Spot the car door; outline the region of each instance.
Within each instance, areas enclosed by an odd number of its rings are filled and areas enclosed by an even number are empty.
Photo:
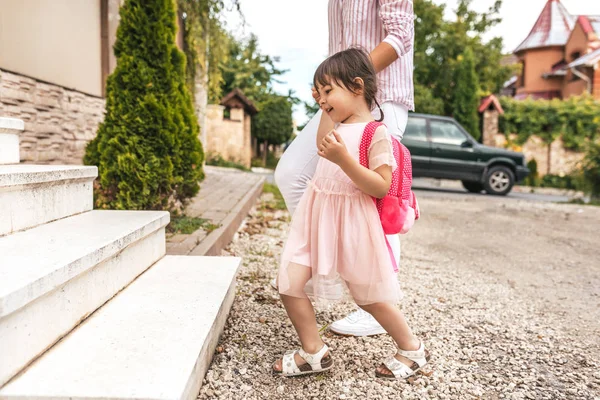
[[[429,122],[430,126],[431,142],[431,166],[432,174],[437,178],[468,180],[478,180],[481,175],[481,167],[479,159],[479,152],[477,149],[477,143],[469,136],[452,120],[431,119]]]
[[[411,154],[411,158],[413,171],[413,176],[427,176],[430,166],[431,149],[428,137],[428,121],[425,117],[409,115],[407,125],[401,142],[408,148]]]

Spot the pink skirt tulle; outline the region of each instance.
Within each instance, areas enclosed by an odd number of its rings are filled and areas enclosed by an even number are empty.
[[[284,295],[305,298],[304,285],[312,278],[312,298],[318,303],[342,300],[348,295],[359,305],[366,305],[380,302],[397,303],[402,299],[402,295],[390,256],[375,204],[370,196],[361,191],[350,181],[319,176],[318,172],[304,194],[293,217],[289,234],[283,253],[278,278],[279,292]]]

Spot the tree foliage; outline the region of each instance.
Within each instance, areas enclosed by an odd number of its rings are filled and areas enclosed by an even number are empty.
[[[457,85],[457,69],[461,66],[460,58],[469,48],[474,57],[474,68],[479,83],[478,98],[485,95],[498,92],[514,71],[514,67],[501,65],[502,54],[502,38],[494,38],[486,42],[481,37],[500,21],[498,13],[502,2],[498,0],[487,12],[478,13],[471,9],[472,0],[459,0],[456,10],[456,18],[452,20],[444,20],[445,5],[438,5],[429,0],[414,0],[414,8],[417,18],[415,22],[415,49],[414,54],[415,66],[414,75],[416,112],[425,112],[421,107],[432,99],[437,99],[437,105],[431,108],[437,110],[439,104],[443,105],[443,115],[453,115],[455,106],[454,95]]]
[[[284,143],[291,138],[293,132],[292,111],[292,103],[288,96],[274,95],[270,95],[261,105],[261,111],[252,119],[252,131],[257,139],[262,142],[271,145],[279,145]]]
[[[478,111],[479,99],[479,86],[478,77],[475,70],[474,59],[474,55],[470,48],[466,48],[465,53],[459,57],[454,79],[455,83],[454,93],[453,91],[452,115],[475,139],[479,139],[481,135],[479,127],[479,115]]]
[[[565,100],[556,99],[550,100],[535,100],[531,99],[519,100],[505,97],[499,98],[505,113],[500,118],[500,131],[506,135],[513,134],[517,135],[515,140],[516,144],[521,145],[527,141],[531,135],[539,135],[547,144],[553,142],[557,137],[562,137],[565,147],[574,150],[583,150],[586,143],[600,137],[600,102],[596,100],[590,95],[572,96]]]
[[[104,208],[127,209],[159,209],[172,208],[198,192],[202,171],[203,151],[197,137],[199,128],[185,81],[185,58],[175,45],[176,23],[176,12],[173,0],[126,0],[120,10],[121,20],[118,29],[114,51],[118,61],[116,69],[108,78],[106,96],[106,114],[95,139],[88,144],[84,160],[87,165],[97,165],[99,169],[98,189],[96,193],[96,206]]]

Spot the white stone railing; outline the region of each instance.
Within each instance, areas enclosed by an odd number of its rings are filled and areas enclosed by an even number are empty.
[[[19,135],[24,129],[24,123],[22,120],[13,118],[0,118],[0,164],[17,164],[20,162],[19,141]]]

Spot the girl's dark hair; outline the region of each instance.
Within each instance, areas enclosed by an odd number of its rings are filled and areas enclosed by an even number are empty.
[[[369,56],[367,52],[358,48],[351,48],[339,52],[329,57],[319,65],[314,75],[313,84],[315,88],[319,86],[327,86],[332,81],[356,94],[361,91],[368,105],[372,110],[374,104],[379,108],[380,114],[379,122],[383,121],[384,117],[383,111],[376,99],[377,91],[377,83],[376,72]],[[354,80],[359,77],[364,81],[364,86]]]

